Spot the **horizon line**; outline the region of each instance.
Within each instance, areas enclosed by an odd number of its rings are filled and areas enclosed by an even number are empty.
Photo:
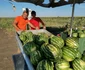
[[[39,16],[42,17],[50,17],[48,18],[53,17],[72,17],[70,16]],[[16,18],[14,17],[0,17],[1,18]],[[85,16],[73,16],[76,17],[85,17]]]

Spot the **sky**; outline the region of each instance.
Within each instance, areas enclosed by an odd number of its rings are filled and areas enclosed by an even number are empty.
[[[34,5],[35,4],[27,3],[22,3],[12,2],[16,7],[16,11],[13,10],[12,6],[9,2],[8,0],[0,0],[0,17],[14,17],[18,16],[22,14],[22,8],[28,8],[36,11],[37,12],[37,16],[42,17],[51,17],[64,16],[71,16],[72,12],[72,5],[67,5],[59,7],[53,8],[46,8]],[[74,16],[85,16],[85,3],[81,4],[77,4],[75,5],[75,9]],[[46,0],[45,3],[49,1],[47,0]]]

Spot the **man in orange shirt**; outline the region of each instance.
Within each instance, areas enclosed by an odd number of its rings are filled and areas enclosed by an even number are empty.
[[[36,29],[40,29],[40,22],[43,26],[43,29],[46,29],[46,27],[43,21],[38,17],[36,17],[36,12],[34,11],[31,12],[32,19],[30,21],[31,24],[36,27]],[[31,31],[32,30],[35,30],[35,28],[34,28],[30,26]]]
[[[34,26],[30,23],[28,19],[29,11],[27,8],[22,12],[24,13],[20,16],[17,16],[14,21],[13,24],[17,32],[18,31],[22,31],[26,30],[26,26],[28,23],[30,27],[31,25],[31,27],[36,29],[35,26]]]
[[[22,31],[26,30],[26,26],[28,23],[30,27],[31,25],[31,27],[36,29],[35,26],[34,26],[30,23],[28,19],[29,11],[27,8],[22,12],[24,13],[20,16],[17,16],[14,21],[13,24],[14,28],[15,26],[16,32],[18,31]],[[18,53],[20,53],[19,47],[18,49]]]

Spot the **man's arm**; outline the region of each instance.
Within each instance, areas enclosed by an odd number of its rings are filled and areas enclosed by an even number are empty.
[[[40,21],[43,26],[43,29],[46,29],[46,27],[43,21],[39,18]]]
[[[29,22],[30,23],[28,23],[30,27],[35,28],[37,31],[38,28],[33,25]]]
[[[14,26],[16,30],[20,31],[21,30],[17,27],[17,23],[19,23],[15,20],[14,19],[13,26]]]

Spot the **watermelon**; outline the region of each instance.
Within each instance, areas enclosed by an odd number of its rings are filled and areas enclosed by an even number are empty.
[[[77,30],[78,33],[83,33],[83,31],[81,30]]]
[[[83,60],[79,59],[75,59],[72,64],[73,65],[73,69],[76,70],[85,70],[85,62]]]
[[[70,37],[66,39],[66,44],[68,47],[77,48],[79,47],[79,42],[78,38],[72,38]]]
[[[62,55],[65,60],[69,61],[73,61],[76,57],[76,53],[75,49],[67,46],[63,47],[62,51],[63,55]]]
[[[28,32],[27,31],[26,36],[29,41],[33,41],[33,33],[32,32]]]
[[[81,59],[82,55],[79,51],[78,49],[75,49],[76,54],[76,58],[77,58]]]
[[[46,57],[43,49],[47,44],[48,46],[48,43],[44,43],[41,47],[40,50],[42,57],[46,59]]]
[[[30,55],[33,51],[37,50],[38,47],[35,43],[31,42],[27,42],[29,43],[25,44],[23,48],[27,55]]]
[[[72,33],[73,38],[74,37],[78,37],[78,33]]]
[[[48,43],[48,39],[49,39],[48,35],[45,33],[39,33],[38,36],[39,34],[39,38],[38,42],[39,40],[39,45],[41,45],[45,43]]]
[[[33,35],[34,41],[34,43],[38,44],[39,36],[40,35]]]
[[[42,57],[40,51],[37,50],[33,52],[30,54],[30,59],[31,63],[35,66],[42,60]]]
[[[48,35],[44,33],[39,33],[38,35],[34,35],[34,42],[40,46],[45,43],[48,43],[49,39]]]
[[[62,48],[64,45],[64,41],[61,37],[57,36],[51,36],[50,41],[51,41],[51,45],[52,44],[56,47]]]
[[[33,41],[33,33],[31,32],[22,31],[19,37],[22,42],[23,40],[23,43],[24,45],[29,42]]]
[[[26,35],[26,31],[23,31],[19,34],[22,35]]]
[[[53,62],[51,62],[47,60],[43,60],[39,62],[37,66],[36,70],[54,70],[54,67]]]
[[[23,45],[27,44],[29,41],[27,38],[24,42],[23,40]]]
[[[31,32],[26,32],[25,35],[27,39],[23,42],[24,44],[24,45],[29,42],[32,42],[33,40],[33,33]]]
[[[26,32],[24,31],[22,31],[19,36],[20,40],[24,42],[25,40],[26,42],[27,37],[26,36]]]
[[[26,41],[27,37],[24,35],[20,35],[19,37],[21,41],[24,41],[22,42]]]
[[[58,61],[57,62],[55,65],[55,69],[58,70],[69,70],[70,66],[69,62],[63,59],[62,59]]]
[[[79,36],[80,38],[85,37],[85,33],[79,33]]]
[[[56,60],[56,59],[62,57],[59,55],[62,55],[61,51],[63,51],[61,49],[57,47],[57,48],[54,46],[50,44],[45,45],[41,46],[41,50],[42,50],[46,58],[53,61]]]
[[[72,33],[76,33],[77,31],[73,29],[72,32]],[[70,30],[66,31],[68,32],[68,35],[70,35]]]

